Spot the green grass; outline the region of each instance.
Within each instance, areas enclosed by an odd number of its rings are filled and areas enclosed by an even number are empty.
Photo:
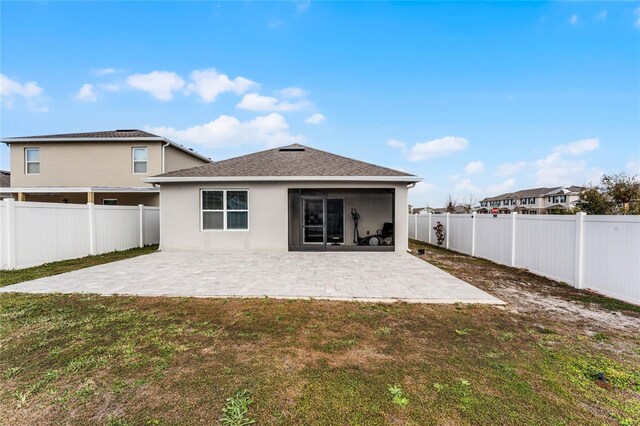
[[[640,340],[636,335],[607,331],[606,341],[560,318],[551,320],[487,306],[455,305],[386,304],[258,299],[135,298],[118,296],[1,294],[0,299],[0,424],[77,424],[81,425],[212,424],[250,424],[349,424],[374,425],[394,424],[512,425],[582,424],[637,424],[640,411]],[[605,376],[605,384],[598,382],[599,372]]]
[[[99,255],[91,256],[80,258],[49,263],[34,267],[7,271],[0,271],[0,287],[44,277],[63,273],[92,266],[103,264],[151,253],[158,250],[158,245],[151,245],[143,248],[137,248],[121,251],[116,251]]]

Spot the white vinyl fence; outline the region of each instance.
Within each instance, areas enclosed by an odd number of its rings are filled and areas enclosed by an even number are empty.
[[[574,215],[520,215],[513,213],[509,215],[469,214],[430,214],[409,216],[409,237],[431,244],[438,244],[434,228],[439,221],[445,228],[445,240],[441,246],[455,251],[491,260],[508,266],[525,268],[537,274],[568,283],[577,288],[589,288],[606,295],[640,305],[640,216],[607,216],[578,214]]]
[[[25,268],[55,261],[75,258],[159,243],[159,208],[141,206],[108,206],[88,204],[69,204],[26,202],[18,202],[8,199],[0,202],[0,270]]]

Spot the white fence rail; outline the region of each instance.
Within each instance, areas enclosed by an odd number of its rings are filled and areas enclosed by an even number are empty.
[[[0,270],[25,268],[49,262],[75,258],[158,243],[159,239],[159,208],[141,206],[113,206],[25,202],[19,202],[9,199],[0,202]]]
[[[434,228],[439,221],[444,227],[446,238],[442,245],[449,249],[474,256],[488,259],[500,264],[527,269],[534,273],[565,282],[577,288],[589,288],[618,299],[640,304],[640,216],[593,216],[580,213],[573,215],[519,215],[513,214],[494,217],[486,214],[470,215],[430,214],[409,216],[409,237],[432,244],[437,244]]]

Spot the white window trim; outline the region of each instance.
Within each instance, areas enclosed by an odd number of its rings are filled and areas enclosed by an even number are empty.
[[[139,146],[135,147],[132,147],[131,153],[132,163],[132,174],[137,175],[144,175],[148,174],[148,147],[144,146]],[[142,149],[146,150],[147,155],[147,159],[143,161],[145,162],[146,166],[146,172],[142,173],[139,173],[135,172],[135,163],[139,163],[144,162],[141,160],[135,160],[135,154],[134,154],[136,149]]]
[[[200,202],[200,232],[245,232],[250,230],[249,203],[249,190],[246,188],[228,188],[224,189],[220,188],[201,188],[199,194]],[[223,210],[203,210],[203,191],[219,191],[223,192]],[[231,210],[227,209],[227,191],[245,191],[247,194],[247,210]],[[247,228],[243,229],[227,229],[227,212],[247,212]],[[204,229],[204,212],[223,212],[223,229]]]
[[[29,148],[25,148],[24,153],[25,165],[24,163],[25,171],[25,175],[39,175],[40,173],[41,160],[35,161],[29,161],[28,158],[28,151],[33,150],[37,150],[39,153],[39,157],[40,155],[40,147],[27,147]],[[38,168],[38,173],[29,173],[28,169],[28,165],[32,163],[38,163],[39,167]]]

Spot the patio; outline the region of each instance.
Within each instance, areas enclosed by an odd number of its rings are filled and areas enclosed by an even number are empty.
[[[12,285],[0,288],[0,292],[53,293],[95,293],[103,295],[175,296],[182,297],[247,297],[306,298],[371,301],[401,301],[421,303],[467,303],[504,304],[500,300],[412,255],[387,252],[326,252],[318,253],[296,252],[272,254],[209,254],[186,252],[158,252],[151,254]]]

